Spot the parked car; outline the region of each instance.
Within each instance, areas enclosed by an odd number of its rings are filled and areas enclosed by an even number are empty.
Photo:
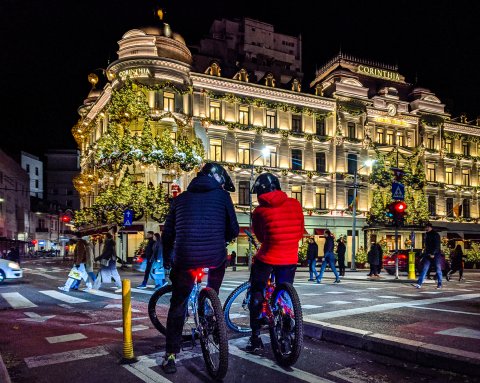
[[[4,282],[5,280],[10,279],[19,279],[23,277],[23,272],[21,269],[19,264],[15,262],[8,260],[4,259],[0,259],[0,284]]]
[[[383,257],[383,267],[387,272],[388,274],[393,275],[395,274],[395,251],[391,251],[391,252]],[[408,272],[408,259],[410,250],[403,249],[398,251],[398,258],[399,272]],[[422,257],[423,249],[414,249],[412,250],[415,254],[415,273],[419,274],[423,266]],[[442,252],[441,256],[442,268],[442,272],[444,276],[450,270],[450,266],[449,261],[445,260],[445,256]],[[432,261],[430,268],[430,273],[435,273],[435,266]]]

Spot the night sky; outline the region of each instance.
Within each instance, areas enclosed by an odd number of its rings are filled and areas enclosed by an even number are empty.
[[[391,64],[398,64],[400,73],[406,76],[407,81],[429,88],[446,104],[448,110],[454,117],[465,111],[470,121],[480,115],[480,104],[478,94],[480,87],[480,31],[478,21],[478,10],[473,1],[318,1],[292,1],[290,5],[281,7],[279,1],[247,1],[209,0],[205,1],[89,0],[0,0],[1,67],[0,90],[2,95],[1,112],[1,148],[11,153],[22,149],[41,156],[49,148],[76,148],[70,131],[78,118],[77,109],[86,97],[90,88],[87,78],[88,73],[97,68],[104,68],[116,58],[117,42],[125,32],[136,27],[154,24],[153,9],[158,3],[166,9],[166,21],[192,45],[207,33],[214,18],[250,17],[273,24],[277,32],[295,35],[302,34],[305,85],[313,79],[316,67],[320,67],[339,51],[359,57]]]

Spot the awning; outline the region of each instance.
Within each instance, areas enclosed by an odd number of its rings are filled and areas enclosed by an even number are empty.
[[[144,231],[144,225],[140,224],[136,224],[134,225],[126,226],[122,229],[119,231],[122,233],[135,233],[139,232]]]
[[[323,236],[325,232],[326,229],[315,228],[314,231],[314,235],[319,235]]]
[[[463,239],[458,233],[452,232],[447,232],[447,239],[456,239],[463,240]]]

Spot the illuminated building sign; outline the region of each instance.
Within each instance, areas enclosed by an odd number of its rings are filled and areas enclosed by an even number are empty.
[[[386,117],[375,117],[374,120],[376,122],[384,124],[402,126],[409,126],[409,124],[407,121],[394,118]]]
[[[119,77],[124,81],[127,77],[132,78],[147,77],[151,77],[151,73],[150,69],[146,68],[131,68],[133,69],[129,69],[119,72]]]
[[[357,72],[366,75],[380,78],[388,80],[400,82],[402,81],[399,74],[398,73],[386,70],[373,67],[371,67],[363,65],[359,65],[357,68]]]

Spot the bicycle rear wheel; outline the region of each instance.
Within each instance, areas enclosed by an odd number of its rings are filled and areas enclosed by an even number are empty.
[[[293,286],[289,283],[282,283],[277,285],[271,297],[270,302],[274,319],[269,327],[272,350],[277,361],[282,366],[290,366],[296,363],[300,355],[303,344],[303,319],[300,301],[297,293]]]
[[[228,297],[225,301],[223,311],[224,309],[225,322],[228,328],[236,332],[243,333],[251,333],[250,322],[250,314],[249,310],[250,294],[250,282],[246,281],[235,289]]]
[[[207,287],[201,290],[199,296],[198,314],[201,331],[200,336],[200,340],[203,356],[209,373],[215,380],[222,380],[226,375],[228,368],[228,346],[227,329],[220,301],[216,293],[213,289]]]
[[[172,294],[172,285],[167,285],[153,292],[148,305],[148,313],[151,321],[154,326],[161,334],[166,335],[166,330],[168,313],[170,306],[170,301]],[[187,311],[182,335],[182,339],[186,341],[191,340],[196,328],[192,307],[189,297],[189,301],[187,304]]]

